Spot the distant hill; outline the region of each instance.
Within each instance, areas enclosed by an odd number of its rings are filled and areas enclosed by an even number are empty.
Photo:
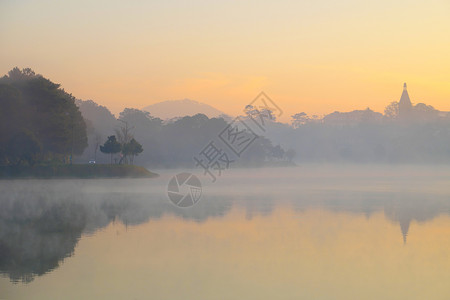
[[[204,114],[210,118],[213,117],[218,117],[224,113],[209,105],[192,100],[188,99],[184,99],[182,100],[173,100],[160,102],[143,108],[142,110],[147,111],[154,117],[158,117],[164,120],[173,118],[177,117],[188,116],[192,116],[196,114],[200,113]]]

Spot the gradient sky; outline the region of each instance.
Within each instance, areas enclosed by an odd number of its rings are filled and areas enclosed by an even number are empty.
[[[424,102],[442,110],[450,110],[450,4],[449,0],[371,1],[346,0],[290,1],[208,1],[204,0],[126,1],[101,1],[0,0],[0,73],[4,74],[13,67],[28,67],[62,85],[65,90],[82,99],[91,99],[110,108],[114,114],[126,107],[140,108],[164,100],[188,98],[212,105],[228,114],[238,114],[263,89],[284,111],[283,121],[287,121],[292,114],[303,111],[312,114],[321,114],[369,107],[377,111],[383,111],[385,105],[400,98],[403,82],[407,82],[413,103]]]

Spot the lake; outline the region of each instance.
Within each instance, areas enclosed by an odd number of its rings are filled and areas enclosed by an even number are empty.
[[[450,166],[306,165],[293,168],[241,169],[225,170],[215,183],[198,170],[192,170],[202,182],[202,196],[197,204],[189,208],[177,208],[167,197],[167,185],[172,176],[186,170],[159,170],[161,177],[154,179],[47,180],[0,180],[0,299],[278,299],[450,299]]]

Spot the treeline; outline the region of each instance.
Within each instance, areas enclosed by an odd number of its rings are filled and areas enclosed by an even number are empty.
[[[384,115],[368,109],[346,113],[336,112],[323,117],[309,116],[303,113],[295,115],[291,126],[273,121],[268,123],[267,137],[275,143],[280,144],[284,147],[295,149],[297,162],[333,162],[378,163],[450,163],[450,118],[448,114],[437,111],[429,106],[424,109],[420,104],[412,113],[410,119],[401,119],[396,111],[390,110],[397,105],[390,103]]]
[[[82,154],[87,145],[86,124],[78,108],[75,104],[75,99],[72,95],[67,93],[56,84],[31,70],[14,68],[6,75],[0,79],[0,165],[18,165],[22,164],[33,165],[38,162],[44,163],[61,162],[70,162],[73,156]]]
[[[147,112],[135,109],[125,109],[117,118],[105,107],[97,105],[95,102],[78,100],[73,96],[65,91],[57,84],[28,68],[20,70],[16,67],[0,79],[0,166],[33,166],[33,165],[81,163],[120,163],[132,164],[138,155],[137,164],[149,167],[169,167],[194,166],[194,157],[229,124],[222,118],[209,118],[201,114],[165,122],[152,116]],[[258,166],[268,161],[286,160],[285,151],[279,145],[275,146],[266,138],[257,138],[239,159],[231,158],[236,164]]]
[[[138,159],[139,164],[149,167],[191,167],[195,166],[194,156],[200,153],[203,148],[212,140],[217,139],[219,133],[227,127],[228,122],[222,118],[209,118],[202,114],[188,116],[165,122],[158,118],[152,117],[150,113],[141,110],[128,108],[121,112],[117,121],[106,107],[97,105],[94,101],[79,101],[77,103],[88,125],[89,146],[79,160],[84,161],[95,159],[100,162],[107,162],[111,159],[97,153],[98,147],[107,136],[109,140],[113,134],[115,140],[123,140],[126,135],[128,139],[135,138],[141,145],[144,150]],[[274,161],[287,160],[286,151],[278,145],[273,145],[269,139],[261,137],[254,141],[238,159],[234,158],[233,165],[250,166],[262,166],[268,161]],[[121,156],[115,155],[116,160],[120,160]],[[220,145],[224,151],[226,146]]]
[[[195,167],[194,158],[212,141],[217,141],[219,135],[230,122],[227,118],[210,118],[201,114],[163,121],[142,110],[126,108],[117,118],[106,108],[91,101],[77,100],[54,83],[29,69],[15,68],[0,80],[0,165],[28,165],[54,163],[79,163],[134,163],[148,167]],[[252,166],[261,166],[271,162],[342,162],[433,163],[450,162],[450,114],[439,111],[428,105],[421,103],[411,106],[407,116],[400,116],[398,102],[391,102],[383,114],[368,109],[349,112],[334,112],[323,117],[309,116],[304,112],[292,115],[292,124],[278,123],[270,111],[261,111],[267,115],[265,137],[258,137],[239,158],[230,155],[233,165]],[[253,107],[247,107],[245,120],[262,114]],[[227,147],[219,142],[218,147],[225,151]]]

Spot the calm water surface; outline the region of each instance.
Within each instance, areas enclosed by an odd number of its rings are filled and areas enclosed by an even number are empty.
[[[167,183],[176,170],[162,171],[158,179],[52,180],[27,180],[0,181],[0,299],[312,299],[450,299],[450,167],[428,166],[343,166],[308,166],[280,169],[227,170],[214,184],[200,174],[203,185],[203,197],[197,205],[188,209],[180,209],[170,203],[166,194]]]

